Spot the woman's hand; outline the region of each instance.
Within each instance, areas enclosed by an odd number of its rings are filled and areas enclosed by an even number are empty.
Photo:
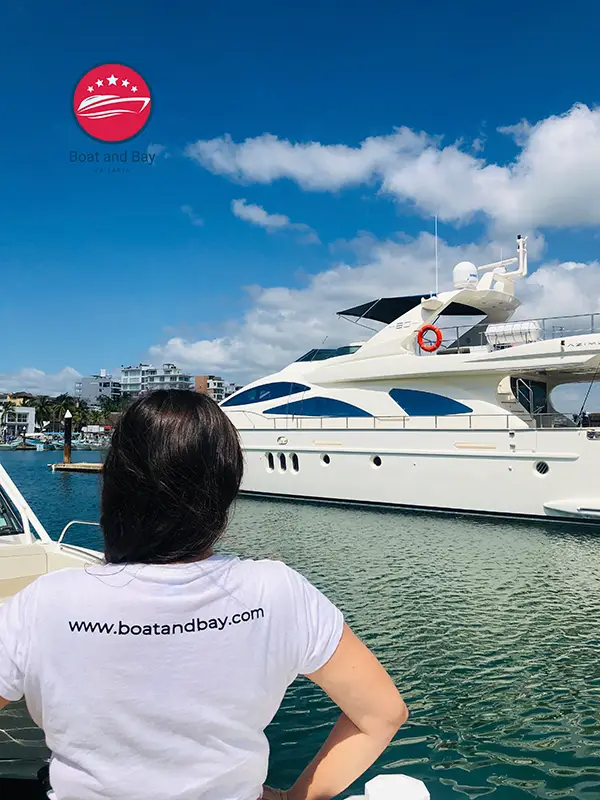
[[[287,791],[281,790],[266,786],[264,786],[263,791],[262,800],[288,800],[288,795]]]

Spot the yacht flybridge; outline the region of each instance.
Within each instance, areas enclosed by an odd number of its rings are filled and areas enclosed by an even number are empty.
[[[568,417],[556,411],[550,395],[559,384],[583,383],[585,392],[600,374],[600,315],[511,321],[520,304],[514,285],[527,274],[526,238],[517,237],[517,257],[478,267],[466,261],[454,266],[452,290],[443,293],[381,298],[338,312],[364,326],[370,321],[384,326],[366,341],[333,350],[314,349],[279,372],[248,385],[221,404],[241,434],[247,464],[242,491],[262,495],[534,517],[566,517],[580,521],[600,520],[600,485],[596,479],[600,456],[600,431],[583,424],[583,415]]]

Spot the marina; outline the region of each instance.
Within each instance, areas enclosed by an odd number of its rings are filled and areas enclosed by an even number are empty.
[[[533,798],[594,798],[600,794],[600,723],[598,719],[597,643],[600,638],[600,538],[596,529],[566,527],[560,522],[505,521],[464,516],[298,503],[273,499],[240,498],[222,547],[245,556],[280,558],[304,573],[342,608],[349,623],[378,655],[403,693],[412,713],[408,723],[364,780],[380,774],[402,773],[425,782],[433,800],[490,796],[497,800],[522,800]],[[50,473],[45,452],[0,453],[0,463],[6,468],[54,540],[72,519],[98,522],[98,476]],[[336,716],[336,709],[314,686],[300,679],[291,688],[268,733],[272,748],[270,782],[285,786],[317,748]],[[3,711],[0,736],[0,772],[5,775],[33,775],[46,755],[40,730],[33,728],[21,703]],[[97,526],[72,526],[63,541],[94,550],[101,546]],[[74,458],[101,459],[101,454],[72,454]],[[346,794],[362,794],[362,782]]]
[[[3,17],[5,141],[2,175],[3,354],[0,363],[0,800],[600,800],[600,106],[597,77],[600,3],[561,4],[417,3],[174,3],[120,4],[118,16],[89,4],[33,3],[7,3]]]

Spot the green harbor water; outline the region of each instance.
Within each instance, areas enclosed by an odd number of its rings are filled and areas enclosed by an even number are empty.
[[[239,499],[223,547],[244,556],[280,558],[303,572],[341,607],[350,625],[371,647],[395,679],[411,711],[411,719],[368,775],[400,771],[426,781],[433,800],[492,796],[493,800],[518,800],[522,798],[600,798],[600,529],[578,529],[557,524],[537,524],[245,499]],[[52,474],[47,466],[59,453],[0,453],[0,459],[53,537],[71,519],[98,520],[99,481],[94,475]],[[305,679],[294,683],[268,733],[272,748],[270,780],[274,785],[288,785],[317,749],[337,715],[332,703]],[[44,754],[39,733],[27,723],[23,707],[9,707],[0,717],[0,769],[16,774],[34,765]],[[72,532],[74,542],[98,547],[98,533],[84,528]],[[98,453],[76,453],[78,460],[97,460]]]

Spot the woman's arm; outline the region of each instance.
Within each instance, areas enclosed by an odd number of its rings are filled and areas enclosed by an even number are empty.
[[[329,800],[343,791],[370,767],[385,749],[399,728],[408,719],[408,710],[390,677],[374,655],[345,625],[341,640],[334,654],[326,664],[308,677],[325,691],[341,710],[342,714],[319,752],[287,793],[288,800]]]
[[[1,697],[0,698],[0,710],[2,710],[9,702],[9,701]]]

